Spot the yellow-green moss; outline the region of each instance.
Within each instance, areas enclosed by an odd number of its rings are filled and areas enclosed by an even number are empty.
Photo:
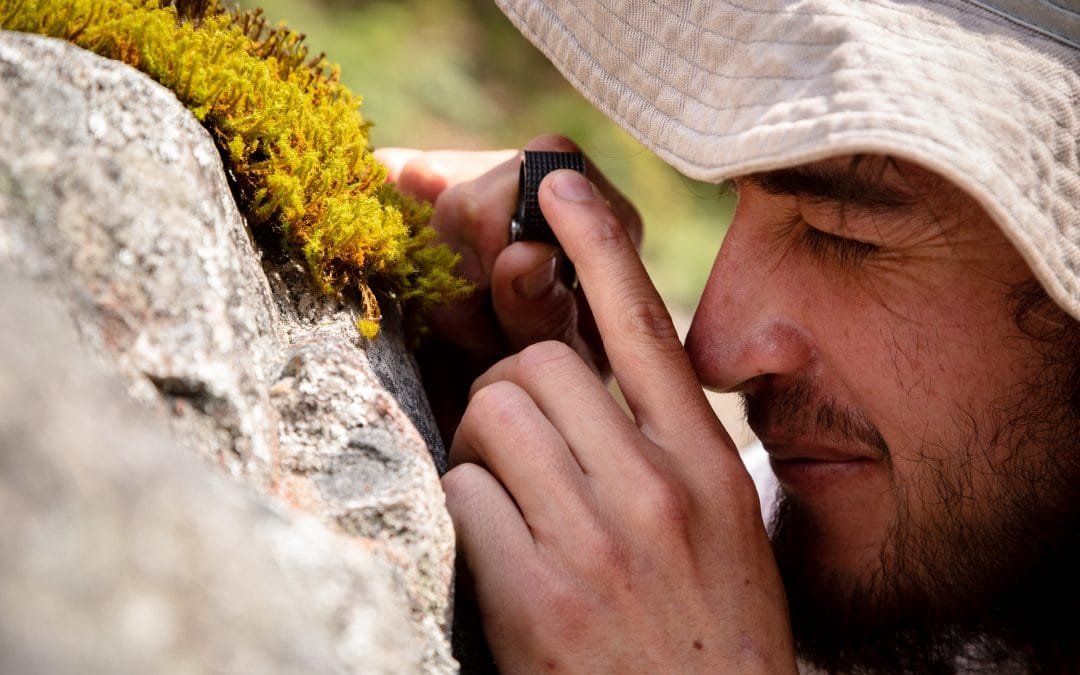
[[[411,315],[467,292],[470,285],[452,273],[458,257],[443,246],[431,246],[434,233],[427,225],[431,210],[386,184],[386,170],[374,160],[369,150],[368,125],[359,113],[360,98],[339,83],[338,70],[321,56],[310,58],[300,36],[283,26],[269,27],[259,12],[224,11],[215,0],[193,0],[158,3],[154,0],[0,0],[0,28],[59,37],[106,57],[124,61],[172,90],[211,132],[223,152],[241,195],[240,203],[254,228],[278,228],[288,250],[302,257],[316,282],[328,294],[356,284],[367,307],[359,326],[366,337],[376,334],[380,313],[370,289],[377,288],[402,302]]]

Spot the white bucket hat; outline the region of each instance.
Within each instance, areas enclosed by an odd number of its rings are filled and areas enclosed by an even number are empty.
[[[887,154],[908,159],[935,171],[971,194],[992,216],[1026,260],[1052,299],[1080,320],[1080,0],[496,0],[512,21],[592,103],[683,174],[709,182],[850,153]]]

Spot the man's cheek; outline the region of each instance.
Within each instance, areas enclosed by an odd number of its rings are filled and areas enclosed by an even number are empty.
[[[948,421],[948,412],[952,405],[951,397],[955,392],[956,379],[965,375],[949,364],[953,352],[935,328],[900,320],[887,325],[879,321],[874,350],[866,350],[867,355],[862,362],[861,375],[856,372],[855,379],[861,391],[859,404],[881,434],[890,450],[894,463],[916,459],[927,451],[926,446],[936,444],[934,437]]]

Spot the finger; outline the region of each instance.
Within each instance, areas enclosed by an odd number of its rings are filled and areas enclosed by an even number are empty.
[[[566,262],[557,248],[540,242],[517,242],[504,249],[496,259],[491,278],[493,308],[511,350],[518,351],[531,344],[546,340],[556,340],[572,344],[586,352],[584,344],[577,345],[577,303],[574,295],[563,280],[563,269]]]
[[[450,247],[462,255],[461,272],[481,289],[489,289],[491,272],[498,254],[509,244],[509,224],[517,204],[521,153],[499,154],[505,161],[484,174],[471,180],[452,185],[441,193],[435,204],[435,213],[431,224]],[[576,151],[578,147],[561,136],[547,135],[534,138],[525,148],[529,150],[553,150]],[[416,158],[409,163],[441,162],[439,153],[428,153],[423,157]],[[417,176],[426,171],[417,170]]]
[[[472,397],[451,445],[450,460],[452,467],[465,462],[485,466],[502,483],[517,503],[522,516],[530,527],[549,533],[560,532],[573,525],[575,515],[583,512],[583,497],[586,487],[583,474],[561,435],[542,413],[524,390],[515,384],[507,381],[496,381],[477,391]]]
[[[500,251],[491,270],[491,292],[494,311],[510,349],[517,351],[529,345],[546,340],[558,340],[571,345],[596,372],[606,371],[606,364],[587,303],[564,284],[565,258],[556,248],[534,242],[520,242]],[[586,174],[593,177],[601,191],[617,211],[634,243],[640,242],[641,225],[636,210],[604,177],[591,162],[586,161]],[[549,134],[536,137],[526,146],[527,150],[580,152],[578,146],[564,137]]]
[[[451,186],[441,193],[435,203],[435,212],[430,224],[438,234],[440,240],[461,256],[455,271],[475,284],[475,292],[467,298],[430,311],[427,318],[431,330],[442,339],[460,348],[467,354],[485,365],[505,352],[505,341],[492,310],[489,292],[492,266],[496,257],[508,242],[508,224],[516,199],[518,163],[515,153],[510,159],[477,179]]]
[[[441,193],[435,203],[435,212],[430,224],[438,233],[439,239],[461,254],[466,265],[462,270],[482,288],[487,288],[494,259],[509,242],[509,222],[515,207],[517,193],[518,161],[515,156],[477,179],[451,186]]]
[[[642,238],[642,226],[640,215],[632,204],[586,156],[586,175],[609,203],[636,246],[640,245]],[[525,150],[569,152],[583,152],[578,145],[565,137],[553,134],[546,134],[535,137],[525,146]]]
[[[663,446],[668,439],[685,439],[688,433],[700,433],[698,425],[717,426],[666,308],[648,276],[631,239],[608,204],[585,178],[573,171],[560,170],[551,174],[542,182],[539,192],[540,205],[575,266],[597,323],[612,370],[641,429]],[[674,409],[687,414],[672,415]]]
[[[423,152],[417,149],[407,148],[386,147],[377,149],[373,153],[374,158],[380,163],[387,168],[388,173],[387,178],[389,182],[397,182],[407,162]]]
[[[387,167],[389,180],[397,184],[398,189],[433,203],[447,187],[474,179],[518,155],[515,150],[477,152],[469,151],[431,151],[425,152],[414,149],[389,147],[377,149],[374,153],[375,158]]]
[[[486,629],[490,631],[498,625],[498,614],[490,614],[496,608],[489,605],[490,598],[498,598],[505,602],[520,595],[522,579],[527,571],[535,565],[535,548],[531,534],[513,500],[496,478],[479,465],[465,463],[451,469],[442,479],[447,509],[453,521],[457,537],[459,551],[464,557],[475,581],[477,595],[485,615]],[[505,574],[507,569],[514,570],[518,574]]]
[[[431,224],[454,250],[465,249],[475,254],[476,262],[469,267],[476,272],[489,272],[499,251],[507,245],[509,221],[516,204],[520,153],[510,150],[484,152],[442,151],[423,152],[413,149],[388,147],[375,150],[375,157],[387,167],[389,177],[401,190],[435,203],[436,213]],[[586,172],[613,206],[634,242],[640,242],[641,224],[637,212],[619,191],[587,160]],[[528,150],[580,152],[579,146],[559,135],[548,134],[535,137],[524,148]],[[471,280],[479,283],[485,275],[479,274]]]
[[[475,179],[448,187],[437,198],[431,225],[439,234],[439,239],[460,255],[461,259],[455,271],[475,284],[476,292],[469,298],[431,312],[427,319],[434,333],[460,347],[473,357],[483,360],[505,352],[506,342],[502,327],[492,312],[494,300],[488,293],[492,288],[492,277],[495,261],[509,243],[509,223],[517,202],[520,156],[512,152],[503,163]],[[575,147],[568,140],[555,136],[537,138],[529,145],[530,149]],[[528,328],[523,328],[514,335],[518,344],[527,344],[536,340],[527,336]],[[513,278],[529,270],[517,269],[512,262],[504,277]],[[520,317],[507,310],[504,314],[506,326],[512,327]],[[408,162],[423,167],[424,157],[417,156]],[[415,175],[420,176],[424,171],[417,169]],[[412,173],[407,168],[403,177]]]
[[[537,344],[494,365],[473,383],[470,409],[488,404],[492,387],[514,386],[526,393],[530,401],[558,433],[580,471],[592,479],[611,479],[620,485],[626,485],[640,467],[630,462],[634,455],[626,451],[640,440],[638,430],[624,412],[616,403],[595,373],[586,366],[578,355],[564,344],[551,341]]]

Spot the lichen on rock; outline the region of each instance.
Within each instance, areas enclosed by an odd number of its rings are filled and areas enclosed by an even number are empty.
[[[394,311],[387,313],[379,341],[359,337],[354,318],[363,311],[356,294],[323,294],[300,261],[257,247],[234,201],[213,139],[171,92],[128,66],[55,39],[0,30],[0,278],[21,280],[0,313],[20,329],[46,320],[25,308],[47,303],[61,318],[32,330],[8,330],[0,359],[0,430],[0,455],[23,469],[1,472],[0,503],[30,510],[0,508],[0,523],[13,535],[0,560],[0,672],[269,672],[452,673],[457,669],[447,640],[454,537],[431,453],[441,456],[436,433],[425,442],[418,430],[435,428]],[[107,372],[114,386],[67,387],[66,383],[90,363]],[[128,560],[149,560],[161,549],[161,574],[132,574]],[[287,520],[267,542],[260,512],[270,510]],[[70,463],[72,480],[49,482],[40,470]],[[308,522],[327,545],[312,546],[290,523]],[[85,600],[66,602],[70,582],[86,586]],[[137,599],[132,622],[112,622],[127,617],[119,600]],[[148,606],[152,617],[177,617],[173,625],[142,621]],[[203,462],[173,460],[183,449]],[[234,663],[219,651],[231,649],[244,658]],[[100,486],[91,495],[78,491],[83,484]],[[167,553],[151,542],[175,541]],[[230,505],[251,504],[246,516]]]
[[[339,82],[339,70],[321,55],[311,58],[301,36],[282,25],[270,27],[258,11],[224,10],[216,0],[0,0],[0,28],[56,37],[137,68],[172,91],[211,132],[229,167],[243,210],[254,228],[273,231],[288,250],[302,259],[323,292],[334,293],[351,286],[358,288],[366,310],[357,325],[366,338],[376,335],[381,312],[371,289],[378,289],[404,306],[406,317],[418,317],[429,306],[462,296],[470,285],[452,272],[459,259],[446,246],[432,244],[436,234],[427,224],[431,207],[400,193],[386,181],[386,171],[369,152],[368,125],[359,113],[360,98]]]

